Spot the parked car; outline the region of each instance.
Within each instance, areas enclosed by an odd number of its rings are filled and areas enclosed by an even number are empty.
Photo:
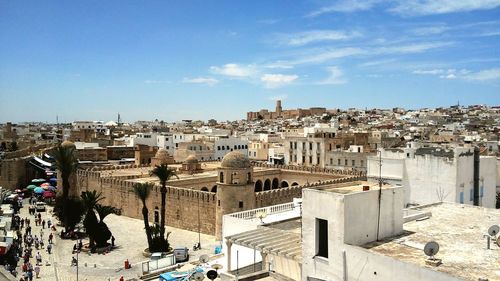
[[[174,249],[174,255],[176,259],[176,262],[181,262],[188,261],[189,259],[189,249],[186,247],[179,247]]]
[[[36,205],[36,211],[40,212],[45,211],[46,211],[46,203],[44,202],[37,202]]]

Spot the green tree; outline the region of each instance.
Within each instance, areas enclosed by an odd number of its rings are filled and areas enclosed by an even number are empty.
[[[54,212],[55,216],[62,222],[65,229],[65,231],[73,230],[77,224],[79,224],[85,211],[84,206],[82,200],[78,197],[69,197],[64,199],[60,196],[58,196],[55,201]]]
[[[115,214],[119,215],[122,211],[120,209],[110,206],[100,205],[102,204],[96,204],[94,209],[99,216],[99,221],[97,225],[97,230],[94,236],[94,239],[97,246],[103,246],[107,245],[107,241],[111,238],[112,234],[105,222],[103,221],[107,216],[111,214]]]
[[[73,146],[66,146],[60,145],[52,152],[52,156],[55,160],[56,167],[60,174],[62,181],[62,198],[64,199],[68,198],[69,191],[71,187],[69,179],[72,174],[76,171],[78,164],[78,160],[76,156],[76,148]]]
[[[81,196],[83,204],[85,208],[85,216],[83,222],[86,232],[89,237],[89,242],[90,246],[93,246],[95,242],[95,236],[98,231],[98,224],[99,222],[95,213],[94,209],[99,202],[106,198],[102,196],[102,192],[97,192],[96,190],[90,191],[82,192]]]
[[[153,184],[149,183],[137,183],[133,185],[133,191],[137,197],[141,200],[143,206],[142,209],[143,218],[144,222],[144,226],[147,238],[148,246],[150,252],[153,252],[152,245],[152,239],[151,230],[149,225],[148,214],[148,209],[146,203],[147,200],[153,187]]]
[[[160,222],[160,236],[163,241],[168,242],[165,238],[165,224],[166,202],[166,197],[167,189],[166,185],[167,181],[174,177],[178,177],[174,169],[168,168],[167,164],[162,164],[157,166],[151,171],[151,175],[158,177],[161,185],[161,190],[160,188],[161,195],[161,199]],[[166,249],[163,250],[167,251],[169,247],[165,244]]]

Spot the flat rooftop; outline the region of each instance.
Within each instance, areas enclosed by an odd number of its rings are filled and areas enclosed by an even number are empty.
[[[377,253],[434,270],[446,273],[455,277],[467,280],[477,280],[482,277],[491,280],[500,280],[500,248],[492,242],[489,251],[486,246],[487,242],[483,235],[487,234],[488,228],[493,225],[500,224],[500,210],[490,209],[451,203],[443,203],[419,208],[424,212],[431,212],[432,216],[427,219],[407,222],[403,225],[404,231],[402,235],[378,242],[374,242],[364,245],[363,247]],[[435,258],[442,259],[442,264],[436,267],[425,264],[427,257],[423,251],[425,244],[433,240],[438,243],[440,248]]]
[[[327,191],[344,194],[363,192],[363,187],[368,186],[369,190],[379,190],[379,184],[371,182],[363,181],[355,181],[357,182],[352,182],[332,184],[316,187],[310,187],[313,189]],[[389,184],[383,184],[381,189],[394,188],[394,186]]]

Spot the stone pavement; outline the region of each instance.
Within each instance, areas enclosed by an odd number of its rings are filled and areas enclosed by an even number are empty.
[[[91,254],[83,252],[79,254],[78,280],[100,281],[117,280],[122,276],[127,280],[138,279],[142,274],[142,262],[149,260],[142,255],[143,251],[147,247],[147,243],[142,220],[134,219],[122,216],[110,215],[104,220],[115,237],[115,249],[107,254]],[[76,280],[76,267],[71,265],[72,254],[73,245],[78,241],[74,240],[61,240],[55,232],[53,252],[50,256],[45,250],[40,251],[44,265],[41,268],[40,278],[33,280],[48,281],[59,281]],[[198,240],[198,233],[175,228],[167,227],[167,231],[172,232],[169,238],[172,247],[187,246],[190,250],[190,261],[198,260],[201,254],[213,254],[215,246],[220,245],[213,236],[201,234],[201,240],[202,250],[192,251],[192,247]],[[31,217],[32,233],[39,235],[41,226],[34,226],[34,217],[28,215],[28,206],[27,202],[21,210],[21,218]],[[50,217],[54,223],[58,220],[52,216],[52,208],[48,207],[46,212],[42,212],[42,219],[46,220]],[[127,258],[131,264],[131,269],[124,269],[124,263]],[[44,228],[44,242],[48,239],[49,230]],[[44,266],[47,258],[50,262],[51,266]],[[88,243],[88,239],[84,239],[83,244]],[[61,227],[56,230],[60,233]],[[33,264],[34,259],[30,259]]]

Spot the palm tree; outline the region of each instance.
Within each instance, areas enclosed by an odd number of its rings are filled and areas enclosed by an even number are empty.
[[[82,192],[81,196],[83,203],[85,207],[85,216],[83,222],[83,224],[89,237],[89,244],[92,246],[95,240],[95,235],[98,231],[98,225],[99,221],[97,219],[94,209],[101,200],[106,198],[102,196],[102,192],[98,192],[95,190],[91,191]]]
[[[152,243],[152,239],[151,232],[148,219],[148,209],[146,203],[147,198],[148,198],[153,187],[153,184],[149,183],[137,183],[133,185],[133,190],[135,194],[141,201],[143,205],[142,211],[144,222],[146,235],[147,237],[148,247],[151,252]]]
[[[67,200],[70,188],[69,177],[75,172],[77,168],[78,162],[75,152],[76,152],[75,146],[66,146],[60,145],[53,151],[52,156],[54,157],[56,166],[60,173],[62,180],[62,198]]]
[[[174,176],[178,178],[178,177],[174,169],[170,169],[167,164],[162,164],[157,166],[151,171],[151,175],[155,175],[159,179],[161,186],[160,193],[161,191],[161,198],[160,231],[161,240],[165,240],[165,223],[166,201],[166,196],[167,190],[166,185],[167,181]]]

